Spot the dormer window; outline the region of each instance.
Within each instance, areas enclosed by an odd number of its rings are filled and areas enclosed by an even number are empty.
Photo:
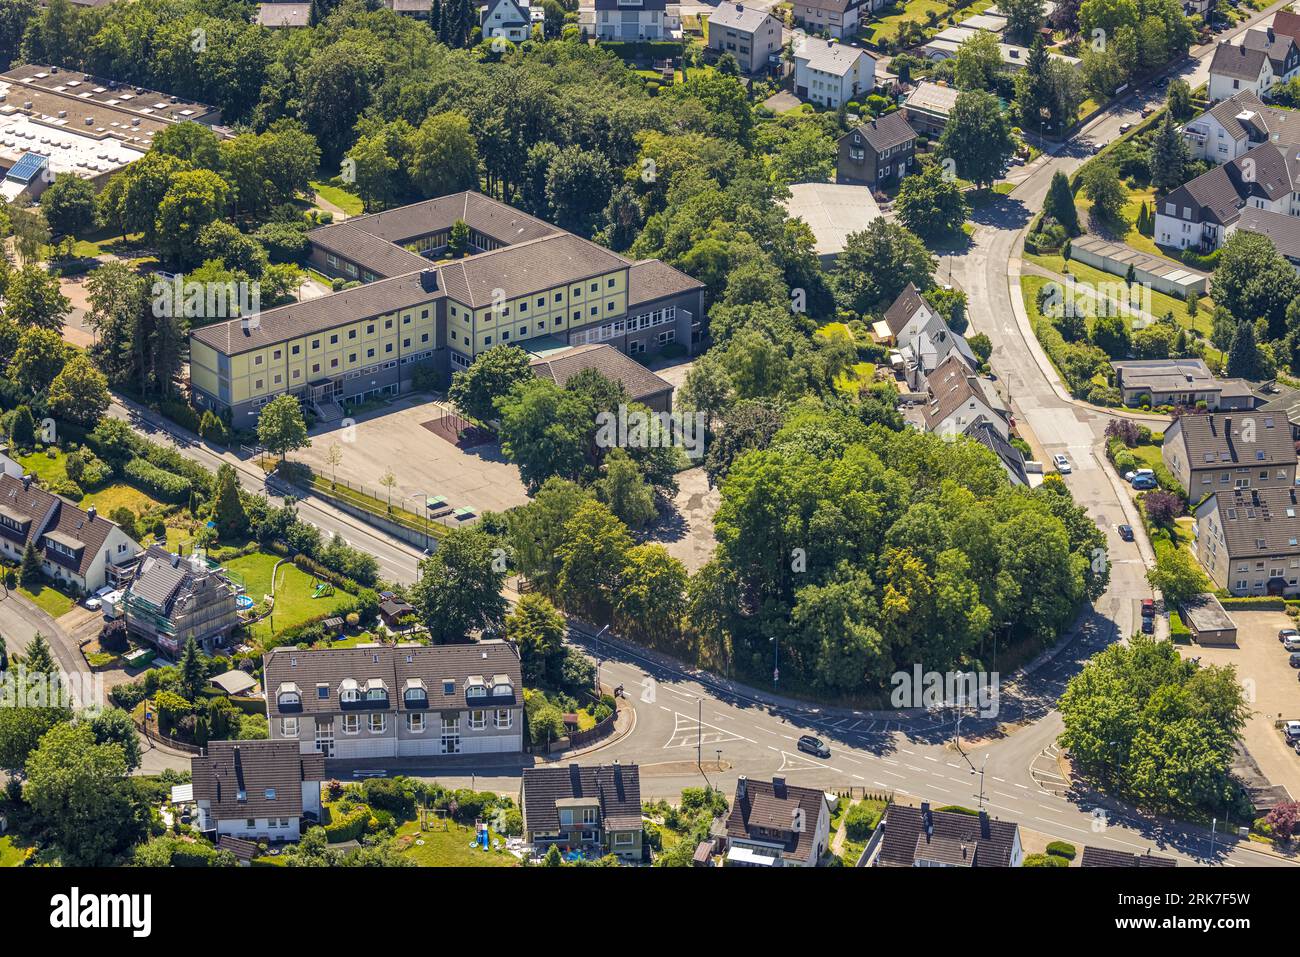
[[[472,675],[467,679],[466,698],[473,699],[487,697],[488,693],[487,685],[482,676],[478,675]]]
[[[377,678],[368,679],[365,694],[366,700],[373,702],[387,700],[387,690],[382,680]]]
[[[421,678],[408,679],[403,695],[405,706],[409,709],[414,708],[423,709],[428,707],[428,693]]]
[[[277,701],[278,705],[282,710],[289,709],[300,709],[302,704],[301,694],[296,684],[290,683],[282,683],[277,690]]]
[[[353,679],[343,679],[340,687],[339,699],[342,704],[355,704],[361,700],[361,694],[357,682]]]

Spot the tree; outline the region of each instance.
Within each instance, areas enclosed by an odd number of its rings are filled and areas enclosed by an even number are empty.
[[[946,175],[938,165],[930,165],[919,174],[905,177],[899,189],[895,206],[900,222],[910,230],[925,239],[932,240],[954,234],[961,229],[971,211],[955,178]]]
[[[505,579],[504,553],[483,529],[476,528],[454,529],[442,540],[434,554],[420,561],[418,581],[411,587],[409,596],[435,643],[445,643],[465,640],[471,630],[499,631],[504,625],[508,605],[501,592]]]
[[[1127,356],[1131,347],[1131,340],[1127,322],[1123,316],[1109,314],[1097,317],[1094,323],[1091,335],[1093,344],[1100,348],[1112,359],[1122,359]]]
[[[999,7],[1007,18],[1007,35],[1024,40],[1035,34],[1044,21],[1044,0],[1004,0]]]
[[[990,32],[978,31],[959,44],[955,59],[955,78],[958,89],[965,91],[987,91],[993,89],[1003,64],[998,37]]]
[[[38,821],[55,836],[63,864],[74,866],[105,866],[142,837],[148,822],[148,809],[141,806],[127,777],[128,763],[120,743],[98,743],[90,724],[56,724],[42,737],[39,745],[27,760],[23,797]]]
[[[478,185],[478,154],[476,141],[470,130],[469,120],[462,114],[455,112],[430,114],[412,136],[410,178],[417,190],[425,197],[433,197],[466,190],[476,189]]]
[[[1154,525],[1172,529],[1175,521],[1183,512],[1184,504],[1182,497],[1175,493],[1161,490],[1152,490],[1144,495],[1142,502],[1143,508]]]
[[[1114,221],[1119,219],[1124,205],[1127,201],[1127,193],[1122,184],[1115,166],[1107,160],[1094,160],[1088,164],[1080,174],[1083,191],[1092,204],[1094,213],[1103,218]]]
[[[38,328],[58,331],[62,329],[64,318],[70,308],[70,301],[60,292],[59,279],[38,264],[27,264],[20,268],[9,281],[5,294],[5,317],[22,328]]]
[[[686,607],[686,592],[689,576],[684,565],[659,544],[642,544],[628,549],[622,578],[614,598],[614,617],[621,633],[633,640],[659,645],[669,650],[677,650],[673,644],[680,634]]]
[[[42,737],[52,728],[70,717],[72,713],[63,707],[30,707],[0,707],[0,769],[12,775],[20,774],[25,767],[28,759],[38,746]],[[11,673],[6,680],[17,680]]]
[[[18,341],[18,345],[9,363],[9,376],[26,392],[33,395],[45,392],[62,369],[65,363],[66,349],[62,337],[57,331],[38,327],[32,327],[23,332]]]
[[[1272,834],[1286,840],[1300,832],[1300,802],[1294,801],[1283,801],[1274,806],[1265,817],[1265,822]]]
[[[611,511],[630,528],[639,529],[657,515],[654,491],[645,481],[639,467],[623,448],[613,448],[605,457],[605,475],[594,484],[597,497],[610,507]]]
[[[515,608],[505,620],[504,636],[519,646],[525,686],[536,686],[544,680],[554,681],[559,659],[563,654],[567,625],[564,617],[545,596],[537,592],[530,592],[521,597]]]
[[[1256,341],[1254,324],[1250,322],[1240,322],[1233,336],[1227,364],[1227,374],[1231,377],[1252,380],[1259,380],[1260,361],[1259,348]]]
[[[127,712],[117,708],[105,708],[90,719],[90,727],[98,744],[115,744],[122,749],[128,773],[133,773],[140,765],[141,757],[140,734],[133,721]]]
[[[939,155],[953,162],[957,175],[972,182],[979,188],[991,185],[1000,174],[1015,148],[1009,123],[995,95],[981,91],[968,91],[958,95],[938,145]]]
[[[220,176],[209,170],[189,170],[174,174],[157,208],[156,233],[161,252],[171,264],[183,269],[199,265],[199,236],[208,225],[218,220],[225,214],[229,198],[229,187]]]
[[[381,485],[387,489],[387,508],[390,513],[392,510],[392,493],[397,484],[396,477],[391,469],[387,469],[381,477],[379,481]]]
[[[547,172],[545,194],[551,217],[561,227],[584,236],[591,236],[609,199],[613,183],[613,173],[605,156],[601,152],[583,150],[577,146],[569,146],[558,152],[550,161]]]
[[[341,447],[336,442],[330,444],[326,452],[326,462],[331,468],[331,483],[336,484],[336,474],[338,465],[342,463],[343,455]]]
[[[470,243],[470,229],[463,219],[457,219],[451,228],[449,235],[448,252],[453,256],[457,258],[463,257],[469,251]]]
[[[213,504],[213,517],[219,536],[228,541],[237,541],[246,536],[249,530],[249,522],[240,493],[238,478],[233,466],[224,462],[217,470]]]
[[[179,664],[179,691],[186,699],[197,702],[201,700],[203,691],[207,685],[207,665],[195,639],[191,636],[185,643]]]
[[[866,230],[851,234],[846,239],[845,248],[838,258],[838,268],[835,275],[836,299],[840,306],[861,314],[886,309],[910,282],[923,291],[933,287],[934,261],[921,239],[902,225],[889,222],[881,218],[871,222]]]
[[[1194,559],[1185,550],[1178,548],[1167,548],[1158,555],[1154,567],[1147,572],[1147,580],[1151,587],[1160,591],[1164,597],[1167,606],[1177,607],[1209,589],[1210,582]]]
[[[468,369],[454,373],[447,397],[464,416],[483,422],[496,420],[497,412],[494,403],[497,399],[507,395],[516,384],[529,381],[534,378],[528,354],[518,346],[496,345],[477,356]]]
[[[308,447],[311,443],[298,399],[291,394],[283,394],[271,400],[260,412],[257,427],[258,442],[268,451],[283,458],[292,451]]]
[[[1193,102],[1191,89],[1187,81],[1181,78],[1176,78],[1169,83],[1166,101],[1168,111],[1173,115],[1174,120],[1180,122],[1189,119],[1194,115],[1195,109]]]
[[[1281,256],[1268,238],[1256,233],[1238,230],[1221,247],[1217,266],[1212,277],[1211,295],[1217,306],[1226,310],[1229,316],[1244,320],[1262,318],[1267,320],[1269,338],[1280,339],[1287,333],[1287,308],[1300,292],[1300,279],[1287,261]],[[1219,346],[1225,348],[1232,340]]]
[[[97,213],[96,193],[94,185],[88,180],[69,173],[60,173],[41,195],[40,204],[50,229],[55,235],[80,236],[91,230],[96,225]]]
[[[632,541],[627,529],[603,503],[588,500],[565,522],[562,541],[557,553],[560,563],[556,592],[559,603],[568,610],[603,620],[612,606]]]
[[[77,352],[66,363],[50,384],[48,396],[49,409],[53,415],[83,426],[92,426],[104,415],[110,404],[107,379],[85,353]]]
[[[1175,188],[1184,182],[1191,157],[1187,143],[1171,112],[1167,110],[1152,139],[1149,154],[1149,163],[1153,183],[1162,190],[1167,191]]]
[[[596,411],[590,398],[570,389],[562,388],[549,379],[535,379],[516,384],[510,393],[496,400],[503,454],[519,467],[520,476],[531,491],[553,476],[575,480],[585,477],[591,468]]]

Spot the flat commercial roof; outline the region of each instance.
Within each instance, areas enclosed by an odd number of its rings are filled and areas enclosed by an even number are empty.
[[[790,185],[791,198],[784,205],[790,217],[802,219],[812,230],[815,240],[815,250],[819,256],[834,256],[844,250],[848,235],[865,229],[882,214],[869,187],[823,183],[806,183]]]

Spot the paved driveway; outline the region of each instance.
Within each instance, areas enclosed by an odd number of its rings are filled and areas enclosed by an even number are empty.
[[[1235,666],[1254,710],[1242,737],[1246,748],[1270,783],[1285,787],[1293,798],[1300,797],[1300,756],[1286,745],[1281,734],[1273,725],[1277,719],[1291,720],[1300,719],[1300,670],[1289,667],[1289,656],[1276,636],[1279,629],[1293,626],[1292,619],[1280,612],[1230,610],[1229,614],[1238,625],[1238,646],[1219,647],[1192,645],[1180,648],[1185,657],[1200,657],[1203,664],[1226,664]]]

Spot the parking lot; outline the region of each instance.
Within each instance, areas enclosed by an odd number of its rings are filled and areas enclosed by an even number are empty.
[[[1238,626],[1238,646],[1217,647],[1196,645],[1182,646],[1181,651],[1185,657],[1200,657],[1203,664],[1230,664],[1236,666],[1238,678],[1246,688],[1254,711],[1242,736],[1247,749],[1271,784],[1284,786],[1293,798],[1300,797],[1300,757],[1285,743],[1281,732],[1273,726],[1277,719],[1300,719],[1300,670],[1289,667],[1289,654],[1277,638],[1278,629],[1294,627],[1294,622],[1284,612],[1240,611],[1229,608],[1229,614]]]
[[[472,507],[478,514],[485,510],[501,511],[529,501],[515,466],[505,461],[498,445],[462,450],[430,431],[425,425],[441,416],[443,408],[435,402],[406,398],[359,416],[352,427],[338,421],[312,430],[312,447],[292,454],[294,461],[305,462],[321,477],[333,478],[336,469],[326,460],[331,446],[337,445],[341,453],[336,478],[363,487],[368,494],[386,500],[390,491],[379,483],[389,469],[397,481],[392,490],[392,504],[399,507],[404,499],[409,510],[418,511],[421,498],[443,496],[451,507]]]

